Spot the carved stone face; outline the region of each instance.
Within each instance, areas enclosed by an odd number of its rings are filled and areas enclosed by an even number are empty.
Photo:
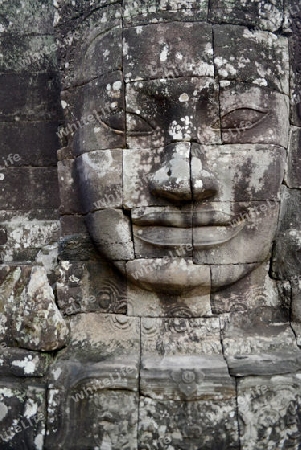
[[[279,213],[280,187],[284,176],[288,130],[288,60],[287,39],[265,32],[251,32],[243,27],[223,25],[216,26],[200,23],[175,23],[134,26],[123,31],[123,46],[120,28],[110,32],[110,46],[108,50],[108,36],[98,38],[89,45],[86,57],[93,73],[93,56],[96,51],[104,51],[103,74],[80,90],[80,110],[83,118],[94,111],[97,122],[81,129],[75,138],[75,145],[82,197],[89,230],[100,252],[126,274],[129,280],[148,290],[173,293],[205,286],[217,288],[231,284],[268,259]],[[123,49],[123,72],[120,66]]]

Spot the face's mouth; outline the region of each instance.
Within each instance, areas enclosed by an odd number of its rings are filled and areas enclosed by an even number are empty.
[[[231,221],[231,216],[223,211],[217,211],[212,209],[199,212],[194,211],[176,212],[166,211],[142,213],[142,212],[133,214],[132,220],[134,225],[133,232],[135,237],[148,244],[158,247],[163,247],[167,248],[192,245],[195,249],[206,249],[226,243],[236,236],[242,229],[246,223],[242,222],[235,225]]]

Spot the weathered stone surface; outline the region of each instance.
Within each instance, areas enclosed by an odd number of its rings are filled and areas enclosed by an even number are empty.
[[[266,353],[231,356],[227,357],[227,364],[231,375],[236,377],[278,375],[297,372],[296,371],[300,370],[301,364],[301,351],[289,352],[286,348],[285,351]]]
[[[59,0],[54,2],[62,86],[61,102],[67,123],[54,135],[61,139],[62,149],[58,152],[61,193],[62,232],[59,248],[60,267],[54,272],[58,232],[48,234],[48,223],[31,220],[35,204],[8,186],[4,194],[17,199],[15,211],[21,210],[22,201],[30,211],[26,220],[3,211],[0,260],[30,260],[42,265],[46,295],[35,303],[43,306],[51,285],[56,289],[58,305],[71,329],[70,343],[58,352],[50,373],[48,391],[48,433],[44,449],[177,450],[282,449],[298,447],[300,439],[298,400],[301,357],[299,248],[300,234],[297,152],[297,134],[292,133],[287,171],[289,71],[293,103],[298,99],[299,47],[289,37],[293,68],[288,65],[288,35],[301,24],[283,17],[282,0],[176,2],[172,0],[128,0],[113,5],[103,0]],[[7,159],[17,145],[36,146],[37,165],[52,164],[48,142],[44,152],[28,138],[27,121],[50,119],[44,97],[35,103],[38,87],[19,95],[13,106],[6,92],[3,107],[11,107],[4,119],[15,127],[1,126],[11,133],[4,147],[5,171],[16,170]],[[13,335],[17,305],[16,299],[28,291],[31,264],[0,267],[1,344],[19,346]],[[32,360],[12,352],[2,358],[5,383],[13,375],[22,376],[24,385],[45,374],[45,367],[32,351]],[[27,48],[42,50],[41,39],[10,40],[16,72],[22,49],[28,64]],[[263,393],[263,406],[257,401],[253,383],[261,384],[264,375],[274,375],[272,394]],[[76,195],[73,167],[75,158],[85,215],[70,198]],[[25,131],[17,135],[15,147],[11,136],[16,128],[15,116],[20,118]],[[282,182],[293,187],[289,201],[279,194]],[[35,165],[28,151],[23,151],[24,165]],[[291,122],[298,126],[297,106],[292,107]],[[234,377],[238,378],[239,389],[247,403],[242,405]],[[272,245],[276,238],[272,269],[270,263]],[[39,70],[39,57],[28,69]],[[37,361],[32,373],[24,373],[33,362]],[[83,225],[84,215],[87,219],[87,231]],[[241,424],[236,421],[239,407]],[[28,97],[29,110],[23,104]]]
[[[233,312],[229,317],[224,317],[223,324],[222,338],[224,353],[229,366],[231,375],[239,376],[254,375],[268,375],[281,374],[300,369],[301,353],[296,344],[295,336],[289,323],[284,321],[279,314],[279,309],[275,310],[267,307],[259,307],[248,313],[240,312]]]
[[[17,168],[11,167],[1,168],[0,177],[0,183],[2,195],[0,199],[0,209],[29,210],[42,208],[57,209],[59,205],[59,198],[57,176],[56,168],[48,167],[21,167]],[[26,189],[20,189],[20,185],[26,186]]]
[[[137,450],[138,395],[134,393],[119,389],[115,390],[99,388],[100,380],[87,381],[86,386],[82,385],[81,391],[77,391],[81,386],[76,386],[71,391],[67,401],[60,397],[60,392],[56,389],[50,389],[49,394],[49,408],[51,411],[48,419],[49,427],[49,434],[46,438],[45,449],[51,450],[52,448],[71,450],[81,450],[84,448],[103,448],[107,447],[113,450],[119,450],[122,446],[131,450]],[[70,412],[65,421],[63,416],[58,422],[57,415],[67,402]],[[79,393],[81,397],[75,397]],[[77,403],[73,400],[78,398]],[[104,379],[110,381],[109,377]],[[92,390],[93,395],[89,394]]]
[[[33,267],[28,284],[25,289],[21,292],[17,298],[16,310],[13,322],[13,330],[14,338],[20,346],[31,350],[52,351],[60,348],[67,344],[68,333],[68,329],[65,322],[56,306],[52,288],[49,285],[45,270],[40,267]]]
[[[255,215],[249,215],[248,211],[253,210],[254,206],[258,206],[258,202],[244,205],[245,209],[246,220],[237,215],[238,219],[234,219],[231,225],[216,227],[212,231],[203,227],[193,229],[194,253],[193,259],[195,264],[231,265],[232,264],[250,264],[264,262],[269,256],[271,252],[271,242],[276,233],[279,208],[278,203],[275,202],[273,206],[269,207],[265,204],[262,205],[267,208]],[[231,272],[226,271],[224,275],[227,279]],[[246,246],[250,251],[245,252]],[[245,268],[241,267],[242,271]]]
[[[160,296],[163,292],[163,299],[166,298],[166,294],[172,297],[186,293],[188,302],[189,297],[192,296],[192,302],[194,302],[193,298],[199,288],[199,295],[207,293],[210,286],[209,267],[201,265],[195,265],[191,259],[187,258],[171,258],[168,256],[163,258],[149,259],[136,259],[132,261],[128,261],[126,265],[126,273],[129,280],[141,288],[157,292]],[[181,302],[180,296],[177,300]],[[193,293],[193,288],[196,291]]]
[[[146,357],[142,358],[140,377],[140,387],[142,395],[158,400],[184,400],[188,401],[209,399],[222,401],[230,398],[234,399],[235,395],[235,389],[234,380],[230,378],[227,366],[222,355],[209,355],[189,355],[156,357]]]
[[[77,158],[76,162],[77,166],[76,169],[79,176],[79,188],[82,193],[83,212],[92,212],[99,209],[110,208],[122,208],[122,159],[122,149],[115,150],[103,150],[86,153]]]
[[[249,312],[256,311],[260,312],[262,308],[269,307],[275,309],[282,309],[283,318],[289,319],[289,311],[288,307],[284,308],[278,296],[276,281],[269,277],[269,263],[265,263],[259,265],[253,264],[244,266],[238,271],[239,265],[211,265],[211,282],[216,291],[211,293],[211,302],[213,312],[218,314],[239,311]],[[239,280],[233,285],[228,285],[230,281],[236,278]],[[221,289],[226,283],[226,286]]]
[[[267,86],[280,92],[285,94],[289,94],[289,71],[288,48],[288,42],[287,38],[270,33],[259,31],[252,31],[247,28],[233,25],[214,25],[214,62],[218,75],[221,80],[234,80],[253,83],[262,86]]]
[[[84,312],[99,311],[106,313],[126,314],[127,310],[126,283],[123,277],[107,263],[99,261],[91,262],[77,262],[71,263],[68,261],[61,261],[60,268],[60,277],[57,283],[57,295],[59,308],[67,315],[72,315]]]
[[[129,28],[124,31],[124,74],[126,81],[134,81],[155,78],[175,78],[183,76],[214,76],[212,41],[212,28],[209,24],[187,23],[181,24],[181,38],[178,33],[179,27],[178,22],[165,24],[153,24],[140,27]],[[158,43],[158,35],[160,35],[162,40],[162,44]]]
[[[208,0],[190,1],[180,3],[174,0],[159,0],[161,1],[147,0],[142,2],[138,2],[135,0],[124,0],[124,23],[127,25],[135,25],[154,22],[155,23],[159,22],[176,20],[180,17],[182,21],[189,21],[189,22],[202,20],[206,20],[208,8]]]
[[[79,193],[79,187],[75,180],[76,176],[76,170],[75,165],[73,159],[66,159],[62,161],[58,161],[57,166],[58,179],[61,203],[60,204],[60,210],[61,214],[68,214],[81,213],[82,210],[80,202]]]
[[[299,226],[300,222],[300,210],[299,206],[301,201],[301,195],[299,190],[295,189],[287,189],[285,186],[282,191],[282,205],[278,230],[278,234],[273,253],[273,263],[272,268],[274,277],[283,280],[290,280],[295,289],[294,295],[298,295],[300,274],[299,265],[299,252],[301,241]]]
[[[152,356],[160,356],[160,357],[176,355],[222,355],[222,350],[220,338],[220,326],[218,318],[199,319],[189,318],[175,318],[171,319],[151,318],[141,318],[141,348],[143,357]]]
[[[172,289],[169,285],[167,292],[162,292],[162,289],[156,291],[158,292],[148,291],[140,288],[136,285],[129,282],[127,290],[127,307],[128,315],[147,317],[165,317],[169,318],[176,317],[207,317],[211,315],[210,294],[210,271],[209,267],[202,266],[201,272],[202,276],[207,275],[207,279],[203,280],[205,285],[191,289],[182,282],[182,291],[172,294]],[[139,283],[140,284],[141,270],[143,274],[143,266],[137,270],[137,279],[139,275]],[[175,288],[176,281],[171,281],[171,285]],[[153,260],[153,268],[156,267],[156,260]],[[173,279],[177,278],[178,274],[176,272]]]
[[[56,62],[57,45],[52,36],[48,35],[44,36],[21,35],[1,34],[0,41],[0,51],[2,55],[0,59],[0,73],[12,73],[10,72],[22,73],[26,72],[30,73],[47,72],[51,68],[55,68]]]
[[[31,214],[27,214],[22,211],[17,211],[0,222],[7,229],[7,242],[2,246],[0,260],[9,263],[12,261],[21,261],[26,262],[35,260],[38,254],[45,246],[55,244],[59,237],[59,232],[60,228],[57,220],[38,220],[34,218],[30,218]]]
[[[96,30],[91,30],[88,36],[83,36],[80,43],[81,47],[75,54],[74,68],[75,76],[75,83],[80,84],[93,79],[104,73],[122,69],[122,32],[121,28],[115,28],[111,29],[107,28],[105,32],[101,33],[99,25]],[[102,52],[104,48],[106,52]]]
[[[145,397],[141,397],[140,404],[140,417],[139,436],[140,448],[150,448],[156,450],[163,448],[179,448],[187,450],[210,449],[216,448],[219,449],[235,450],[239,449],[238,434],[238,428],[235,410],[235,399],[214,402],[210,400],[188,402],[176,401],[158,401]]]
[[[201,143],[220,143],[219,105],[218,100],[218,87],[213,78],[203,77],[178,77],[176,79],[156,80],[127,83],[126,89],[127,125],[127,140],[128,148],[150,148],[159,147],[177,141],[197,141]]]
[[[54,24],[57,30],[57,37],[59,42],[60,54],[60,61],[62,88],[65,89],[82,83],[90,80],[94,77],[115,70],[121,69],[121,61],[122,53],[120,45],[120,38],[121,30],[117,29],[121,27],[122,19],[122,12],[121,5],[117,3],[110,5],[114,0],[103,1],[93,0],[87,3],[86,1],[78,1],[74,4],[68,1],[56,3],[56,11],[54,20]],[[106,51],[102,51],[103,48],[108,50],[108,47],[113,47],[110,54]]]
[[[289,34],[293,33],[289,39],[289,45],[291,65],[290,89],[291,101],[291,120],[292,124],[301,127],[301,97],[300,95],[301,79],[300,63],[301,59],[301,42],[300,27],[301,11],[298,0],[286,0],[284,9],[285,15],[285,21],[284,26],[287,30]]]
[[[301,169],[301,158],[300,154],[301,142],[301,128],[292,127],[290,134],[288,156],[288,164],[287,183],[289,188],[301,188],[301,175],[300,177]]]
[[[0,372],[1,376],[20,377],[41,377],[46,375],[51,361],[47,354],[38,352],[29,351],[24,349],[8,347],[3,341],[0,345]]]
[[[97,362],[103,361],[104,359],[112,356],[117,357],[117,356],[134,355],[138,360],[140,352],[140,319],[123,315],[88,313],[84,314],[79,314],[70,318],[70,343],[66,349],[62,352],[62,359],[66,359],[70,358],[84,361]]]
[[[243,2],[236,2],[232,0],[213,0],[210,4],[210,9],[208,17],[210,21],[215,22],[243,25],[256,26],[263,30],[276,31],[281,27],[283,19],[283,0],[269,1],[271,0],[246,0]]]
[[[0,113],[3,121],[28,120],[57,120],[60,116],[60,110],[58,98],[59,90],[58,80],[55,72],[43,73],[27,75],[12,73],[0,74],[0,81],[2,88],[0,94]]]
[[[56,133],[58,125],[56,122],[20,122],[16,123],[6,122],[0,122],[0,132],[1,136],[0,147],[1,157],[0,162],[0,166],[8,167],[29,166],[55,166],[57,161],[56,156],[56,152],[59,147],[59,142]]]
[[[197,144],[192,144],[192,159],[191,163],[192,175],[192,184],[194,191],[194,198],[198,198],[203,199],[204,195],[214,197],[214,201],[233,201],[237,202],[279,199],[280,184],[283,178],[285,155],[284,149],[272,145],[248,144],[237,144],[218,146],[204,146]],[[204,177],[204,186],[200,182]],[[218,160],[218,165],[214,162]]]
[[[287,148],[288,144],[288,133],[289,123],[288,119],[289,103],[288,99],[285,95],[260,87],[245,83],[221,82],[221,87],[220,96],[222,140],[225,143],[235,144],[238,143],[259,143],[280,145]]]
[[[295,374],[269,377],[247,377],[238,381],[238,407],[240,427],[241,447],[244,450],[254,450],[252,449],[264,450],[272,446],[280,449],[293,448],[297,448],[300,442],[300,372]]]
[[[45,404],[45,387],[37,385],[28,385],[28,386],[10,382],[8,383],[1,379],[0,386],[0,421],[1,425],[0,442],[0,449],[3,450],[11,448],[30,448],[34,450],[40,450],[43,448],[45,433],[45,421],[46,417]]]
[[[62,136],[66,135],[71,144],[74,139],[74,151],[76,155],[91,151],[103,149],[123,148],[125,144],[125,134],[124,89],[122,74],[119,70],[98,78],[85,85],[63,93],[62,105],[65,112],[67,121],[64,127],[58,133]]]
[[[29,34],[37,34],[42,32],[45,34],[52,32],[53,12],[53,5],[51,1],[47,0],[24,0],[26,1],[17,0],[13,3],[4,2],[1,6],[1,33],[18,34],[24,35]]]
[[[134,252],[133,243],[131,239],[131,234],[130,221],[124,214],[122,210],[114,209],[108,209],[106,210],[101,210],[91,213],[87,217],[87,225],[90,232],[93,237],[93,240],[99,251],[111,260],[115,261],[132,260],[134,257]]]

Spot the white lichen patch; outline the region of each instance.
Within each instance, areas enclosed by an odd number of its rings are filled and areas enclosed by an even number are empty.
[[[39,359],[37,355],[34,359],[33,359],[31,355],[28,356],[23,359],[25,360],[14,360],[12,363],[13,366],[18,367],[24,369],[24,373],[28,375],[30,374],[34,374],[39,363]]]
[[[9,410],[5,403],[1,402],[0,403],[0,421],[2,421],[7,415]]]

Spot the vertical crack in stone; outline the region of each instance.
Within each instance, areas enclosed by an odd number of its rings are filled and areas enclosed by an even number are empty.
[[[139,318],[140,342],[139,349],[139,357],[138,376],[138,385],[137,400],[138,404],[137,419],[137,448],[139,448],[139,434],[140,416],[140,401],[141,391],[140,387],[141,383],[140,384],[141,376],[141,365],[142,345],[142,320],[143,319]]]
[[[238,450],[242,450],[241,438],[241,434],[239,418],[239,413],[238,396],[238,381],[237,377],[234,377],[235,381],[235,385],[236,401],[236,415],[237,419],[238,435]]]

